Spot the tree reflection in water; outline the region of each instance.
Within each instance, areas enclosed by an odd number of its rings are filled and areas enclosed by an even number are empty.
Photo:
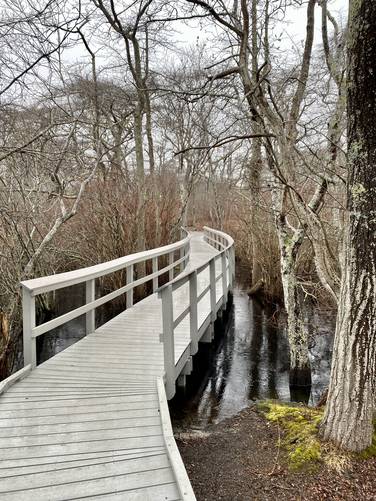
[[[174,425],[179,427],[202,428],[209,424],[218,422],[235,414],[256,400],[275,399],[308,403],[310,396],[311,386],[307,385],[291,388],[289,384],[289,351],[284,327],[273,322],[273,310],[262,306],[256,301],[249,298],[239,282],[234,289],[233,306],[224,322],[216,326],[216,339],[212,345],[202,344],[193,362],[194,371],[187,379],[186,390],[180,390],[170,404]],[[316,403],[329,378],[333,325],[333,314],[324,316],[324,322],[321,314],[315,308],[307,309],[307,323],[310,333],[310,357],[312,365],[312,394],[310,403]]]

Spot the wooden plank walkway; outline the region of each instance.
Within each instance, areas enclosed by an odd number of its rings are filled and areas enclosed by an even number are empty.
[[[155,293],[125,311],[84,338],[39,366],[9,388],[0,396],[0,497],[1,501],[94,499],[99,500],[191,500],[195,498],[173,437],[163,382],[165,376],[163,345],[160,339],[162,328],[161,298]],[[175,362],[178,375],[190,360],[190,335],[188,314],[175,329]],[[193,233],[191,239],[190,258],[184,274],[199,267],[219,252],[204,241],[202,233]],[[198,302],[198,324],[200,336],[204,334],[210,324],[211,312],[210,290]],[[179,288],[173,295],[175,318],[189,305],[189,292],[187,283]],[[210,284],[209,267],[197,275],[198,295]],[[225,301],[220,280],[216,281],[216,306],[218,310]],[[219,259],[216,263],[216,277],[221,272]],[[230,268],[227,279],[230,283]]]

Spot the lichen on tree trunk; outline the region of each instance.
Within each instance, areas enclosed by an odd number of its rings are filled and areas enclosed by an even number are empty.
[[[272,188],[272,203],[278,238],[280,251],[280,265],[284,300],[284,304],[287,316],[287,335],[289,343],[290,359],[290,384],[295,385],[302,381],[307,382],[307,375],[309,375],[310,364],[308,353],[308,338],[302,317],[302,311],[300,302],[296,272],[297,262],[297,256],[304,239],[305,232],[303,227],[294,228],[288,223],[286,213],[286,200],[287,188],[281,184],[277,177],[271,182]]]
[[[307,381],[307,377],[310,373],[310,364],[308,354],[308,338],[302,317],[302,311],[299,296],[299,291],[296,274],[296,255],[301,245],[303,238],[303,231],[297,230],[295,235],[291,238],[286,238],[280,243],[281,255],[281,271],[284,296],[284,303],[287,316],[287,335],[289,343],[290,357],[290,385],[297,385]]]
[[[353,451],[361,451],[371,444],[373,428],[372,423],[375,399],[376,371],[376,171],[376,128],[375,124],[376,104],[376,4],[367,0],[352,0],[350,4],[348,49],[348,102],[347,106],[348,126],[348,164],[347,215],[344,259],[330,384],[327,405],[321,429],[324,438],[333,441],[342,448]]]

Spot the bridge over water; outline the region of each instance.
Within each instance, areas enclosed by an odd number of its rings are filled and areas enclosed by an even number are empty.
[[[29,501],[86,499],[101,500],[194,500],[195,496],[173,436],[167,401],[174,396],[176,380],[183,380],[192,369],[192,358],[199,349],[199,341],[211,342],[213,335],[213,323],[226,306],[234,275],[234,243],[231,237],[222,232],[205,227],[203,232],[187,233],[178,243],[128,256],[87,268],[22,282],[25,367],[0,384],[0,500]],[[35,302],[38,295],[81,283],[86,283],[86,301],[84,305],[43,324],[36,325]],[[36,362],[36,337],[82,315],[86,316],[86,337],[38,366]],[[127,309],[99,328],[95,329],[95,309],[125,293]],[[127,283],[117,290],[98,298],[96,294],[96,280],[109,274],[126,269]],[[133,305],[133,289],[151,280],[154,293]],[[151,274],[135,279],[135,266],[151,260]],[[159,287],[159,277],[168,273],[169,283]]]

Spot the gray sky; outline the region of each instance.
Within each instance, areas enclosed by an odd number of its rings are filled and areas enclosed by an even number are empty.
[[[281,32],[282,34],[280,48],[284,50],[288,50],[294,47],[299,47],[305,39],[306,29],[306,3],[301,6],[289,8],[284,22],[281,22]],[[181,22],[173,24],[175,30],[177,31],[175,37],[178,45],[181,47],[185,45],[193,45],[197,41],[203,42],[208,39],[209,33],[213,34],[208,26],[208,22],[202,23],[203,27],[200,28],[200,23],[195,23],[188,26]],[[349,0],[328,0],[328,8],[340,24],[347,18],[347,13]],[[65,55],[66,60],[72,63],[87,60],[87,53],[81,45],[79,45],[67,51]],[[321,23],[320,19],[321,15],[320,8],[316,6],[315,31],[315,44],[321,44]],[[106,60],[105,52],[102,47],[98,54],[100,60],[103,53],[104,62]],[[329,31],[331,26],[329,22]]]
[[[289,7],[287,10],[287,16],[281,25],[281,29],[284,33],[284,48],[288,48],[289,42],[296,45],[305,40],[306,28],[306,3],[305,5],[294,7]],[[328,0],[328,8],[337,20],[341,19],[345,20],[347,15],[349,0]],[[188,29],[186,27],[181,30],[181,35],[179,39],[187,43],[192,42],[198,37],[201,39],[205,39],[205,33],[201,31],[199,27]],[[315,15],[315,43],[321,43],[321,10],[317,5]],[[329,22],[328,28],[332,27]]]
[[[306,19],[306,6],[301,6],[303,7],[290,8],[288,18],[286,19],[290,24],[285,29],[291,37],[297,42],[305,39]],[[346,19],[347,15],[349,0],[328,0],[328,8],[337,20],[342,18],[342,20]],[[320,9],[316,8],[315,31],[315,37],[316,43],[321,42],[320,32],[321,28]],[[329,24],[329,30],[330,28],[330,22]]]

